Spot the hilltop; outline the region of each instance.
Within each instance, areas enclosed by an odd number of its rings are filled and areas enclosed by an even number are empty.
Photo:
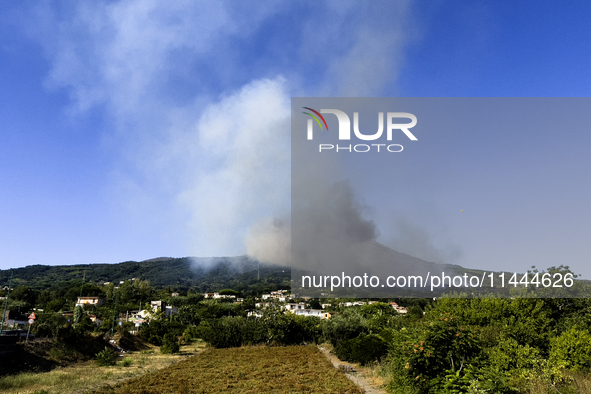
[[[14,269],[13,287],[20,285],[25,285],[35,289],[49,288],[63,282],[85,281],[100,284],[107,282],[119,283],[121,281],[137,278],[150,281],[151,285],[155,287],[196,288],[206,291],[212,288],[244,288],[257,282],[257,274],[263,282],[287,288],[290,282],[290,268],[275,265],[261,264],[245,255],[235,257],[225,257],[205,258],[187,257],[179,258],[161,257],[138,262],[133,260],[114,264],[86,264],[57,266],[41,265],[33,265]],[[10,276],[10,270],[0,270],[0,284],[8,284]]]

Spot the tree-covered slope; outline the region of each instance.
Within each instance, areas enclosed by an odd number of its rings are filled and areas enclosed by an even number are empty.
[[[245,256],[236,257],[208,258],[196,258],[192,257],[176,258],[158,258],[140,262],[130,261],[114,264],[85,264],[66,266],[57,266],[35,265],[14,269],[13,287],[24,285],[38,289],[51,287],[63,282],[80,281],[84,278],[86,282],[93,282],[99,284],[106,282],[118,283],[125,280],[136,278],[143,280],[149,280],[152,285],[158,287],[171,286],[185,288],[195,288],[205,291],[222,288],[247,288],[257,282],[257,276],[258,262]],[[289,268],[277,266],[260,264],[260,278],[263,283],[268,282],[278,285],[289,286],[290,274]],[[8,285],[11,270],[0,270],[0,287]]]

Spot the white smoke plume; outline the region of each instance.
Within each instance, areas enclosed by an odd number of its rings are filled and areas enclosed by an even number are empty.
[[[192,187],[181,194],[181,201],[192,215],[191,224],[199,238],[194,240],[200,247],[201,253],[210,248],[206,253],[231,249],[243,244],[248,227],[259,219],[289,211],[290,191],[289,125],[290,107],[283,80],[279,79],[256,81],[237,92],[206,108],[196,126],[199,150],[207,163],[214,166],[196,174]]]
[[[107,188],[113,200],[127,209],[126,231],[143,233],[156,244],[164,240],[171,248],[162,250],[161,255],[224,256],[248,253],[265,261],[283,263],[288,252],[290,199],[290,96],[295,95],[369,95],[392,94],[410,37],[407,33],[412,17],[410,1],[366,3],[334,1],[323,4],[313,2],[314,12],[291,3],[269,1],[263,6],[253,2],[207,2],[179,1],[172,4],[153,1],[130,0],[118,2],[97,2],[56,5],[46,2],[33,7],[38,23],[29,28],[29,34],[41,43],[51,68],[46,83],[51,89],[66,89],[72,100],[71,113],[77,116],[98,109],[105,118],[104,145],[118,158],[112,170],[112,184]],[[269,34],[268,28],[281,29],[273,24],[277,18],[287,18],[292,25],[282,34]],[[245,45],[261,52],[261,58],[240,51]],[[253,45],[257,33],[260,41]]]
[[[291,233],[289,221],[276,218],[269,219],[261,220],[250,227],[245,240],[248,255],[264,263],[271,263],[283,265],[291,265]]]

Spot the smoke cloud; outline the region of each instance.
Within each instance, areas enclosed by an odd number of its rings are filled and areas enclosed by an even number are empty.
[[[28,31],[43,47],[51,67],[45,84],[52,89],[65,89],[71,98],[70,113],[79,117],[97,109],[106,118],[102,137],[106,148],[118,156],[112,170],[112,183],[107,188],[114,201],[123,206],[128,216],[123,231],[139,233],[162,247],[161,255],[227,256],[248,253],[266,262],[285,263],[290,253],[290,97],[296,95],[368,95],[393,94],[409,37],[407,33],[412,15],[409,1],[363,3],[335,1],[314,5],[314,12],[295,3],[269,2],[263,7],[253,7],[253,3],[180,1],[174,4],[134,1],[77,3],[66,13],[58,12],[60,7],[45,3],[34,8],[39,23]],[[376,238],[375,225],[365,219],[349,185],[340,185],[316,188],[318,195],[328,195],[333,205],[322,205],[327,211],[313,221],[312,233],[336,231],[344,240],[367,241]],[[315,169],[329,175],[330,165]],[[282,30],[291,34],[268,34]]]
[[[258,222],[249,228],[245,241],[247,254],[257,260],[264,263],[273,263],[281,265],[291,265],[291,231],[290,224],[287,220],[283,220],[276,218],[270,218]]]
[[[429,232],[426,228],[421,227],[408,219],[400,216],[396,221],[395,231],[397,235],[386,244],[399,252],[408,254],[422,259],[427,261],[439,263],[453,263],[459,259],[462,255],[462,249],[458,246]]]
[[[195,127],[199,155],[196,159],[204,166],[204,170],[196,172],[193,181],[186,180],[192,186],[181,193],[180,200],[190,214],[190,225],[196,237],[192,240],[200,249],[192,251],[211,254],[221,250],[243,252],[244,240],[250,226],[261,218],[282,214],[289,212],[290,171],[289,150],[290,132],[289,121],[289,101],[283,78],[255,81],[237,92],[206,108]],[[250,234],[250,240],[260,231],[254,230]],[[178,143],[186,143],[187,139],[183,137]]]

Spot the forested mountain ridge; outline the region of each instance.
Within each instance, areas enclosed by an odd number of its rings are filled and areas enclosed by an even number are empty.
[[[246,256],[236,257],[202,258],[189,257],[177,258],[162,257],[139,262],[135,261],[129,261],[113,264],[87,264],[56,266],[40,265],[34,265],[13,269],[14,274],[12,287],[23,285],[36,289],[48,288],[63,282],[80,281],[99,283],[112,282],[116,283],[134,278],[149,281],[154,287],[197,288],[203,291],[208,291],[212,289],[246,287],[257,282],[258,268],[258,262]],[[270,282],[276,285],[290,286],[290,268],[273,265],[260,264],[260,279],[264,282]],[[10,270],[0,270],[0,283],[2,287],[8,284],[10,276]]]

